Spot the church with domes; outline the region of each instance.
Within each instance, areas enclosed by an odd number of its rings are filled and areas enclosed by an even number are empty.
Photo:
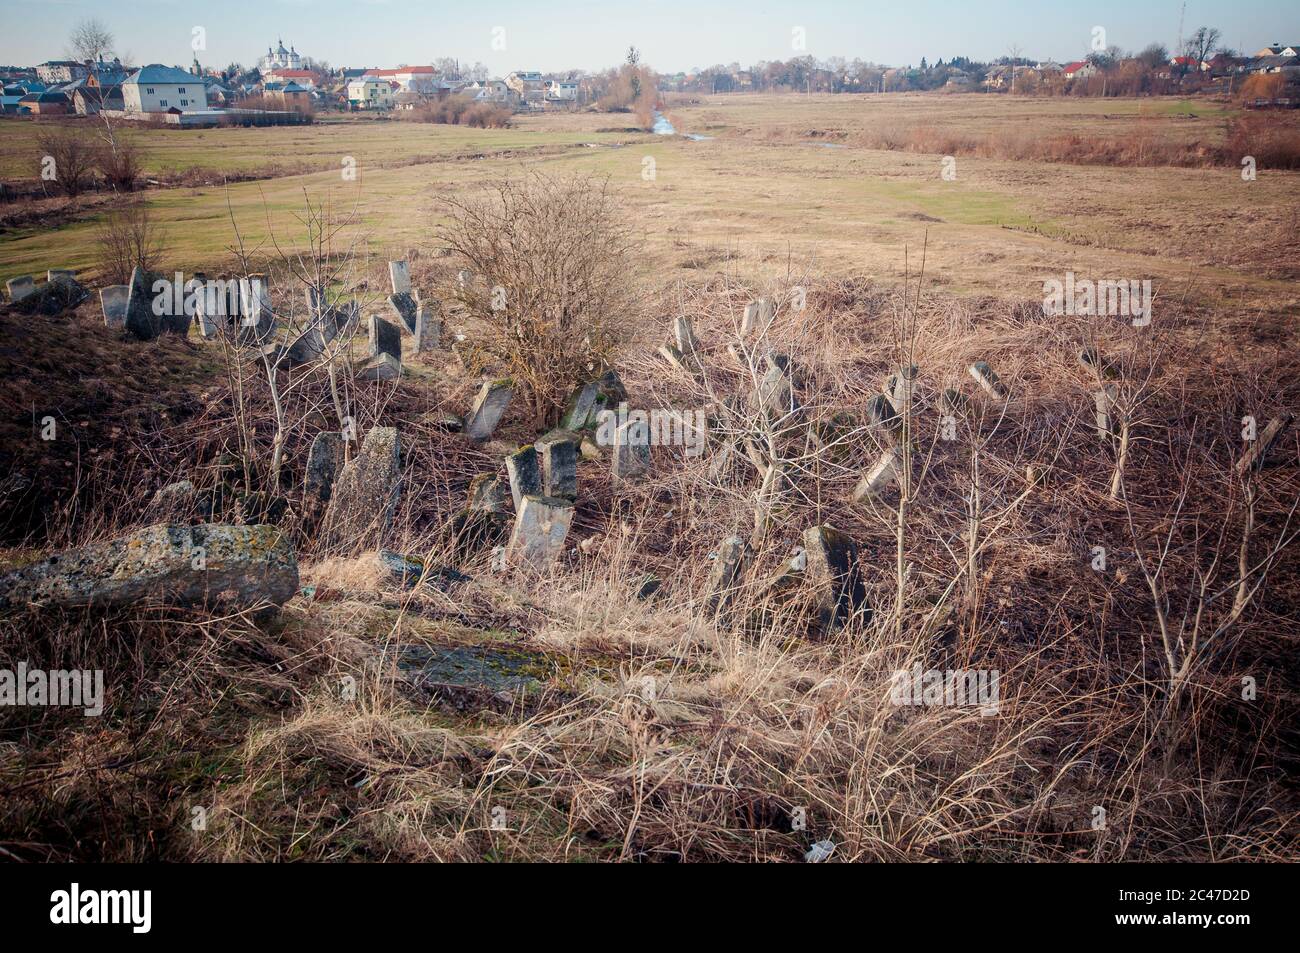
[[[259,67],[262,72],[272,72],[278,70],[300,70],[302,66],[302,58],[292,46],[287,50],[284,46],[282,40],[278,40],[278,48],[273,50],[269,47],[266,55],[261,59]]]

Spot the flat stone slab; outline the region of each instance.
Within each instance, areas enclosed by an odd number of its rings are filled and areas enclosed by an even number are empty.
[[[417,310],[414,331],[416,352],[421,353],[437,349],[441,344],[442,323],[438,303],[434,302],[423,303]]]
[[[369,339],[369,357],[374,358],[386,353],[393,357],[400,363],[401,359],[401,338],[400,331],[397,326],[377,315],[370,315],[368,329]]]
[[[158,524],[113,540],[64,552],[0,577],[0,607],[13,609],[32,604],[60,608],[119,607],[145,601],[180,606],[216,604],[244,606],[285,603],[298,592],[299,580],[295,553],[287,538],[275,526],[206,524],[183,526]]]
[[[525,496],[543,496],[543,484],[540,458],[534,445],[528,445],[507,456],[505,460],[515,511],[520,512]]]
[[[551,430],[534,444],[541,459],[542,495],[573,500],[577,499],[578,461],[580,453],[580,438],[578,434],[562,429]]]
[[[519,650],[475,645],[448,647],[403,646],[397,653],[396,661],[398,668],[416,688],[437,696],[459,708],[480,706],[486,698],[503,697],[508,700],[537,692],[554,671],[554,666],[543,654]]]
[[[136,338],[143,341],[156,339],[162,332],[164,324],[162,315],[154,314],[153,303],[154,294],[152,288],[160,276],[137,266],[133,271],[129,285],[127,309],[124,324],[127,331]]]
[[[416,330],[417,314],[419,306],[413,296],[408,292],[394,294],[388,297],[389,308],[401,327],[409,333],[414,334]]]

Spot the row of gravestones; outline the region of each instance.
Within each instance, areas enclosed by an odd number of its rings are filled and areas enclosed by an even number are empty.
[[[38,285],[31,275],[23,275],[7,280],[5,284],[6,293],[10,302],[17,302],[37,292]],[[54,282],[62,278],[75,278],[75,271],[70,269],[48,269],[47,274],[47,282]]]

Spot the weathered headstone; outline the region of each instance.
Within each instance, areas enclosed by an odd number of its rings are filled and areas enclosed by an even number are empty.
[[[157,524],[113,540],[59,553],[0,577],[0,607],[42,606],[64,608],[94,607],[113,608],[144,602],[183,606],[216,604],[239,607],[282,604],[298,593],[299,579],[295,554],[287,538],[275,526],[206,524],[185,526]]]
[[[704,607],[707,614],[713,615],[725,610],[734,599],[743,583],[743,578],[753,557],[753,550],[749,543],[736,534],[724,540],[716,553],[705,592]]]
[[[468,508],[473,511],[479,511],[497,513],[505,513],[505,492],[499,477],[493,474],[480,474],[471,481],[468,497]]]
[[[816,618],[814,632],[818,634],[829,634],[842,626],[865,605],[866,595],[858,562],[859,552],[857,544],[848,536],[828,526],[821,525],[810,528],[803,533],[803,545],[807,559],[807,583],[816,590],[815,602]]]
[[[35,283],[30,275],[22,275],[6,281],[6,290],[11,302],[18,302],[35,291]]]
[[[353,300],[340,306],[328,308],[322,315],[321,328],[324,342],[328,344],[338,337],[350,335],[359,323],[360,311],[360,304]]]
[[[163,317],[154,313],[153,304],[154,295],[152,289],[158,276],[138,266],[133,270],[128,293],[128,302],[124,323],[126,330],[139,340],[147,341],[155,339],[163,332]]]
[[[458,285],[461,290],[465,290],[473,283],[473,276],[472,272],[463,269],[458,271],[457,278]]]
[[[1117,384],[1107,384],[1094,393],[1095,417],[1095,424],[1098,437],[1103,441],[1109,444],[1111,440],[1117,436],[1117,429],[1114,424],[1112,413],[1118,394]]]
[[[1294,414],[1286,412],[1268,423],[1236,465],[1238,472],[1243,474],[1252,469],[1258,469],[1264,466],[1267,456],[1280,437],[1294,421]]]
[[[390,427],[374,427],[367,434],[356,456],[342,468],[332,490],[322,535],[323,544],[333,548],[350,549],[356,547],[373,548],[381,543],[389,528],[396,511],[400,492],[401,448],[398,430]]]
[[[616,372],[611,367],[598,380],[590,382],[577,389],[571,398],[561,424],[564,429],[577,432],[595,426],[600,411],[614,406],[627,397],[626,391]]]
[[[401,377],[402,369],[401,362],[388,353],[384,352],[372,358],[357,370],[357,379],[365,381],[392,381]]]
[[[940,401],[942,411],[948,415],[961,416],[965,414],[969,408],[969,398],[957,388],[946,388],[942,393]]]
[[[790,368],[790,361],[787,355],[769,352],[765,357],[767,369],[751,398],[751,408],[762,412],[771,418],[782,418],[796,410]]]
[[[403,260],[388,262],[392,295],[407,294],[411,293],[411,286],[408,263]]]
[[[513,396],[513,382],[508,379],[484,382],[466,417],[465,428],[466,435],[471,441],[480,442],[488,440],[492,435],[505,412]]]
[[[254,274],[238,279],[240,306],[240,314],[238,339],[241,343],[254,344],[264,344],[274,331],[276,322],[271,306],[270,290],[265,274]]]
[[[572,522],[575,507],[571,501],[542,496],[531,495],[525,497],[517,514],[507,551],[507,559],[514,564],[525,564],[537,571],[545,570],[561,553]]]
[[[1094,347],[1086,347],[1078,354],[1078,360],[1081,366],[1093,372],[1099,380],[1116,380],[1119,376],[1119,370],[1114,364],[1102,357]]]
[[[511,489],[515,511],[519,512],[524,497],[531,495],[544,496],[540,459],[535,447],[529,444],[505,458],[506,467]]]
[[[286,350],[283,366],[290,368],[305,366],[314,362],[320,358],[324,351],[325,343],[319,329],[313,326],[309,326],[290,342]]]
[[[915,390],[915,384],[918,374],[918,368],[914,365],[907,365],[900,368],[888,377],[884,386],[884,393],[889,396],[892,403],[900,412],[910,407]]]
[[[122,328],[125,324],[130,289],[129,285],[112,285],[104,287],[100,291],[101,307],[106,326],[112,328]]]
[[[649,427],[646,422],[638,420],[630,420],[614,431],[612,473],[615,481],[630,481],[645,475],[650,470],[651,452],[649,440]]]
[[[390,295],[388,301],[390,310],[398,322],[400,327],[413,335],[416,331],[417,314],[419,305],[408,291],[403,293]]]
[[[897,450],[890,450],[882,455],[858,484],[853,493],[853,502],[860,502],[878,495],[894,484],[899,479],[901,462]]]
[[[970,374],[989,395],[997,399],[1005,399],[1007,394],[998,377],[986,361],[977,361],[968,368]]]
[[[431,301],[420,306],[417,311],[415,325],[415,349],[417,353],[430,351],[438,348],[440,344],[442,326],[437,302]]]
[[[535,445],[541,459],[543,495],[562,499],[577,500],[577,466],[579,454],[580,439],[576,433],[556,428],[537,440]]]
[[[383,354],[388,354],[401,363],[401,336],[398,327],[377,315],[370,315],[369,320],[369,354],[370,358],[376,358]]]
[[[344,459],[343,434],[335,432],[320,432],[314,439],[309,451],[305,469],[303,495],[305,508],[313,521],[320,516],[331,499],[333,487]]]
[[[700,350],[690,318],[682,316],[674,319],[674,334],[677,344],[677,349],[681,356],[694,367],[700,367]]]

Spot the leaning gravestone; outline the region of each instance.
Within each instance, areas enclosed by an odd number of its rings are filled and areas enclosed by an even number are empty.
[[[525,564],[538,571],[543,570],[561,554],[573,518],[574,506],[571,501],[542,496],[531,495],[525,497],[516,518],[507,550],[507,560],[519,564]]]
[[[480,474],[471,481],[468,497],[468,510],[495,513],[505,513],[505,494],[500,478],[493,474]]]
[[[387,354],[395,358],[400,364],[401,356],[401,336],[398,328],[378,315],[371,315],[369,319],[369,345],[371,358],[376,358],[383,354]]]
[[[543,483],[541,467],[538,453],[533,445],[528,445],[505,458],[506,465],[515,511],[520,511],[524,497],[532,495],[543,496]]]
[[[390,294],[388,301],[390,309],[402,328],[413,335],[416,331],[418,304],[412,295],[408,292]]]
[[[580,431],[596,426],[601,411],[610,408],[627,399],[627,393],[616,371],[610,367],[598,380],[590,382],[577,389],[572,396],[562,421],[562,428],[572,431]]]
[[[106,326],[112,328],[120,328],[124,326],[125,322],[129,297],[130,286],[124,285],[112,285],[104,287],[100,291],[101,306]]]
[[[276,321],[271,307],[270,289],[265,274],[254,274],[238,279],[241,318],[239,324],[239,339],[241,343],[263,344],[270,337],[274,330]]]
[[[859,552],[857,545],[850,537],[828,526],[820,525],[809,528],[803,535],[803,546],[806,554],[807,582],[817,590],[815,606],[817,612],[814,633],[825,635],[837,630],[865,604],[866,594],[858,564]]]
[[[465,420],[465,434],[472,442],[483,442],[491,437],[513,396],[513,383],[509,378],[484,383],[475,399]]]
[[[23,275],[6,281],[6,289],[11,302],[16,303],[35,291],[35,285],[31,275]]]
[[[356,457],[344,466],[333,486],[322,533],[323,545],[336,549],[373,548],[381,544],[390,526],[397,507],[401,469],[401,448],[397,429],[389,427],[374,427],[367,434]]]
[[[395,295],[411,293],[411,285],[407,261],[401,260],[388,262],[392,292]]]
[[[76,271],[72,269],[47,269],[47,281],[55,281],[58,277],[75,278]]]
[[[400,378],[402,371],[401,362],[388,353],[381,353],[370,360],[357,371],[357,379],[365,381],[391,381]]]
[[[997,375],[986,361],[976,361],[968,369],[971,375],[988,394],[996,399],[1005,399],[1007,394]]]
[[[883,454],[853,490],[853,502],[861,502],[882,493],[898,480],[900,469],[899,453],[897,449],[891,449]]]
[[[552,497],[573,500],[577,499],[577,466],[579,454],[580,439],[576,433],[560,429],[551,431],[537,441],[535,445],[541,459],[542,483],[543,494]]]
[[[128,301],[124,323],[126,330],[139,340],[146,341],[156,339],[163,330],[163,318],[154,312],[152,287],[158,276],[138,266],[133,270],[128,293]]]

